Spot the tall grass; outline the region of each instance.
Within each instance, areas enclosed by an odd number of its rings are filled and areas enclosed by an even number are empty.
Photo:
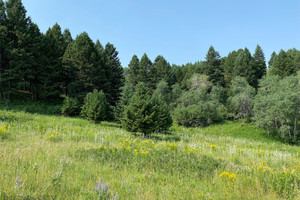
[[[94,124],[82,119],[50,115],[32,114],[14,109],[9,111],[0,110],[0,135],[5,133],[7,137],[0,137],[0,197],[11,196],[24,198],[29,197],[36,198],[50,195],[56,199],[273,199],[300,199],[300,168],[299,147],[286,145],[266,136],[264,131],[251,125],[237,122],[230,122],[205,128],[186,128],[173,126],[171,135],[161,135],[157,134],[147,138],[135,136],[125,131],[115,124],[104,122],[100,124]]]

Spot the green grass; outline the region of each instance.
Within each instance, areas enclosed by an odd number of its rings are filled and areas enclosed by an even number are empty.
[[[205,128],[187,128],[172,126],[170,135],[162,135],[156,134],[148,138],[136,136],[121,129],[117,124],[105,122],[98,124],[94,124],[80,118],[67,118],[61,116],[34,114],[14,109],[9,111],[0,110],[0,165],[0,199],[5,196],[34,197],[52,196],[59,199],[225,199],[300,199],[300,148],[296,146],[289,146],[267,136],[265,131],[250,124],[235,122],[229,122]]]

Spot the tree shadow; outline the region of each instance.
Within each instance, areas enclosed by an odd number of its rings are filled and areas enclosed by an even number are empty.
[[[153,134],[149,136],[149,139],[152,139],[158,141],[176,142],[181,141],[181,137],[179,135],[169,134]]]

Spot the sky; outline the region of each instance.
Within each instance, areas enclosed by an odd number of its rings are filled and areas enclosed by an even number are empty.
[[[292,48],[300,49],[300,0],[294,0],[168,0],[87,0],[83,1],[75,0],[22,0],[28,14],[38,26],[43,33],[57,22],[63,29],[68,28],[74,38],[82,32],[87,32],[93,41],[99,39],[103,46],[108,42],[113,44],[119,53],[119,57],[123,67],[127,67],[134,53],[140,58],[145,52],[152,61],[159,55],[164,56],[169,63],[180,65],[204,60],[208,49],[211,45],[223,56],[227,56],[231,51],[247,47],[253,54],[257,43],[263,48],[267,62],[273,51],[278,52],[282,49],[286,50]]]

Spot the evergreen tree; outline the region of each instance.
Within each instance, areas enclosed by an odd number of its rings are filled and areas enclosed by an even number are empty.
[[[291,68],[291,72],[289,73],[293,74],[296,74],[298,70],[299,72],[300,68],[300,51],[294,48],[293,49],[289,49],[287,52],[287,55],[289,59],[290,57],[293,67]]]
[[[258,82],[266,73],[266,66],[265,57],[263,52],[260,46],[258,44],[255,50],[255,52],[253,56],[253,64],[254,76],[252,84],[254,88],[258,89]]]
[[[124,76],[123,69],[121,65],[120,61],[118,57],[118,51],[116,51],[116,49],[112,44],[108,43],[109,44],[106,44],[105,50],[107,58],[107,65],[111,72],[111,79],[108,81],[111,83],[109,93],[110,94],[109,97],[110,97],[109,101],[111,105],[115,106],[119,99],[121,94],[121,88],[124,84]]]
[[[273,75],[277,75],[281,77],[285,77],[295,73],[294,67],[293,58],[283,50],[281,50],[278,55],[274,58],[272,68],[271,66],[270,73]]]
[[[85,98],[85,102],[82,108],[81,115],[87,119],[96,122],[100,122],[106,120],[108,116],[109,110],[109,105],[105,95],[102,91],[98,92],[99,91],[95,89],[93,92],[88,93]]]
[[[8,43],[7,47],[8,57],[8,66],[2,74],[2,79],[6,82],[7,88],[5,98],[10,99],[10,95],[14,89],[21,90],[26,90],[26,76],[28,71],[25,71],[30,63],[30,54],[29,50],[30,44],[29,23],[30,19],[26,15],[26,11],[21,1],[22,0],[9,0],[6,2],[7,24],[7,35]]]
[[[274,61],[275,57],[277,56],[276,52],[273,51],[271,55],[270,59],[268,63],[268,67],[269,69],[272,68]]]
[[[141,59],[139,63],[139,68],[138,72],[137,77],[138,82],[142,82],[146,84],[148,88],[153,88],[152,79],[151,75],[155,73],[151,73],[155,70],[152,69],[152,63],[151,61],[146,54],[144,54]]]
[[[43,89],[42,98],[58,98],[63,91],[62,91],[65,86],[66,77],[63,76],[62,58],[64,54],[66,47],[67,46],[63,35],[61,31],[61,27],[56,23],[50,30],[50,27],[44,36],[44,40],[43,45],[44,49],[43,53],[45,57],[44,58],[44,63],[43,70],[41,76],[44,88]]]
[[[137,85],[139,81],[138,77],[139,69],[139,60],[137,56],[135,55],[134,55],[131,60],[128,66],[129,71],[128,72],[128,82],[132,84],[133,86]]]
[[[26,80],[28,81],[29,85],[28,89],[30,90],[32,95],[32,99],[36,99],[35,100],[39,99],[41,93],[45,92],[44,91],[43,83],[41,77],[42,71],[44,67],[44,57],[42,49],[43,41],[42,35],[37,25],[33,23],[29,23],[30,44],[32,44],[28,47],[31,55],[30,58],[30,63],[27,68],[26,71]]]
[[[97,40],[95,44],[95,47],[97,51],[99,56],[98,60],[99,64],[102,68],[104,73],[103,78],[105,79],[99,80],[98,81],[98,87],[101,87],[104,92],[106,95],[107,99],[111,99],[111,95],[110,92],[112,83],[113,75],[112,69],[109,65],[108,57],[106,54],[106,52],[99,40]]]
[[[158,81],[165,80],[170,86],[172,81],[171,72],[171,66],[166,60],[163,56],[157,56],[153,64],[153,67],[156,71],[155,79],[152,81],[156,83],[156,84],[160,82]]]
[[[162,79],[157,85],[157,86],[153,93],[153,96],[157,96],[163,100],[168,103],[170,103],[171,99],[170,92],[171,92],[167,82],[166,81]]]
[[[129,104],[126,108],[124,113],[124,117],[122,120],[122,124],[125,129],[132,132],[140,132],[145,134],[149,134],[153,132],[157,129],[155,122],[155,111],[152,106],[151,99],[151,97],[149,93],[149,89],[147,87],[145,83],[142,82],[137,84],[135,93],[134,94],[131,99]]]
[[[240,52],[235,62],[235,67],[233,72],[233,76],[235,77],[238,76],[246,78],[247,82],[252,86],[254,85],[255,79],[255,73],[253,67],[253,60],[251,54],[247,48],[244,49],[244,50]]]
[[[95,45],[89,37],[85,32],[76,37],[76,38],[67,48],[63,57],[63,65],[66,77],[67,77],[66,92],[67,96],[76,97],[80,100],[84,97],[87,92],[93,91],[93,89],[102,90],[103,84],[101,83],[106,82],[104,67],[101,65],[98,52]]]
[[[211,45],[206,55],[206,61],[204,70],[204,74],[208,76],[210,81],[214,84],[216,85],[220,85],[224,86],[225,85],[224,76],[224,71],[221,65],[221,59],[219,53],[216,51],[215,50]]]
[[[155,124],[154,122],[155,128],[155,132],[163,133],[168,131],[169,127],[171,127],[172,123],[173,123],[170,112],[169,107],[167,103],[162,96],[161,97],[158,93],[154,93],[152,97],[151,102],[153,109],[155,113],[155,120],[154,118]]]
[[[65,50],[67,47],[73,40],[72,36],[69,30],[70,29],[65,29],[63,33],[63,35],[65,46]]]
[[[134,89],[133,85],[127,83],[122,87],[122,91],[120,100],[115,108],[114,112],[115,120],[120,124],[124,117],[124,112],[127,106],[129,105],[131,97],[132,97],[134,93]]]

